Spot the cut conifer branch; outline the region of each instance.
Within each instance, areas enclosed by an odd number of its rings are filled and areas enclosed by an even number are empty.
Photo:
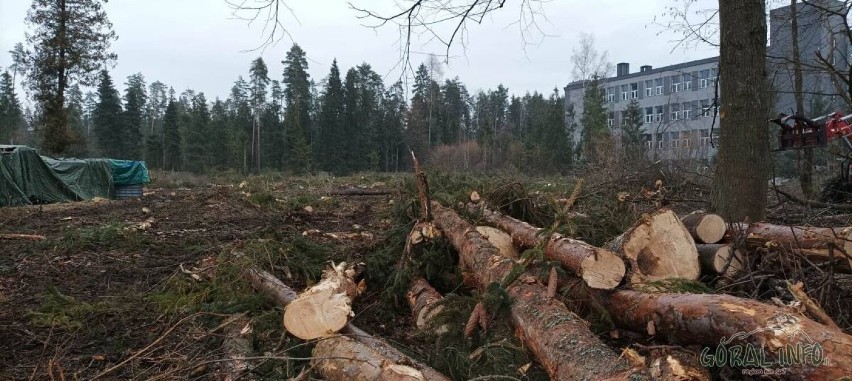
[[[746,242],[753,246],[776,246],[789,251],[801,254],[816,262],[824,262],[834,259],[837,264],[836,268],[847,272],[852,270],[852,227],[836,228],[805,227],[778,225],[762,222],[748,224],[745,230]]]

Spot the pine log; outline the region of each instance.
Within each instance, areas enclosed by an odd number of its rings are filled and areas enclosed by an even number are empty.
[[[835,379],[852,374],[852,337],[838,329],[825,326],[810,319],[792,314],[779,307],[728,295],[704,294],[650,294],[627,290],[619,290],[610,292],[598,292],[599,298],[613,320],[620,327],[639,332],[645,331],[652,335],[663,337],[672,345],[702,345],[709,349],[702,353],[702,361],[713,355],[720,342],[728,347],[739,345],[765,349],[766,360],[777,363],[779,353],[790,348],[803,348],[798,345],[818,344],[826,361],[817,366],[810,365],[811,357],[807,360],[810,366],[795,365],[789,366],[794,377],[810,380],[822,380]],[[729,356],[726,365],[731,365],[734,359]],[[739,359],[741,368],[744,351]]]
[[[725,275],[731,277],[742,271],[745,265],[743,256],[739,250],[733,249],[730,245],[724,244],[696,244],[700,259],[702,268],[707,273]]]
[[[23,234],[15,233],[0,233],[0,240],[44,240],[47,238],[43,235]]]
[[[824,262],[833,259],[837,260],[839,269],[849,271],[852,267],[852,227],[838,228],[825,228],[776,225],[763,222],[757,222],[749,225],[746,231],[746,240],[749,244],[759,246],[774,245],[790,251],[799,253],[816,262]]]
[[[384,358],[397,364],[405,364],[418,370],[428,381],[449,381],[448,378],[427,365],[411,358],[383,340],[376,338],[350,323],[338,332],[366,346]],[[295,298],[296,293],[277,278],[265,271],[251,268],[243,272],[243,276],[252,284],[255,289],[278,303],[280,307],[287,307]]]
[[[301,294],[286,307],[283,319],[284,327],[293,335],[304,340],[310,340],[336,333],[346,325],[353,315],[351,307],[352,301],[361,291],[361,287],[353,280],[354,270],[347,268],[344,262],[324,271],[321,281]]]
[[[385,358],[378,353],[362,343],[346,336],[336,335],[319,340],[314,348],[311,363],[317,372],[326,379],[334,381],[341,380],[371,381],[375,380],[398,381],[421,381],[426,379],[422,372],[406,365],[397,364]]]
[[[725,234],[727,228],[724,220],[718,215],[710,213],[697,213],[684,216],[681,220],[697,243],[713,244],[721,241]]]
[[[592,246],[582,241],[571,239],[554,232],[549,238],[541,233],[543,229],[535,227],[527,223],[482,207],[483,218],[489,223],[509,233],[515,246],[523,249],[531,248],[543,243],[545,256],[549,259],[559,263],[582,278],[590,287],[598,289],[613,289],[620,283],[625,274],[625,264],[616,254],[609,250]]]
[[[553,380],[618,379],[627,379],[639,372],[638,379],[642,379],[647,370],[634,368],[606,345],[590,331],[586,322],[566,308],[563,302],[546,298],[546,287],[537,281],[531,274],[523,272],[506,287],[512,300],[511,313],[517,336],[531,351]],[[514,260],[501,257],[497,249],[452,210],[433,202],[432,207],[436,223],[459,253],[461,263],[474,274],[479,290],[484,291],[493,283],[502,283],[516,264]]]
[[[412,284],[407,294],[407,299],[415,320],[417,328],[422,330],[427,328],[432,318],[433,318],[441,312],[442,308],[439,304],[438,306],[433,305],[444,297],[436,290],[424,279],[418,277],[412,281]],[[442,327],[437,329],[438,333],[446,329]]]
[[[689,232],[677,216],[670,209],[664,208],[649,215],[645,215],[635,224],[620,236],[605,246],[621,255],[629,264],[627,272],[628,281],[632,284],[679,278],[693,280],[697,280],[700,276],[700,265],[695,242]]]

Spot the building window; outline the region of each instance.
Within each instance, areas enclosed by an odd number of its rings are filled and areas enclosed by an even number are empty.
[[[614,103],[615,101],[615,88],[611,88],[613,87],[607,89],[606,100],[609,103]]]
[[[672,92],[675,93],[682,91],[681,75],[676,75],[671,77],[672,85],[671,84]]]
[[[669,138],[671,142],[671,147],[674,148],[679,148],[680,146],[680,132],[670,132],[669,134]]]
[[[710,130],[708,129],[703,129],[701,130],[700,131],[699,146],[702,147],[709,146],[711,137],[710,136]]]
[[[663,119],[664,110],[663,106],[656,106],[655,111],[655,116],[654,118],[655,122],[661,122]]]
[[[682,115],[682,119],[688,120],[691,116],[691,104],[689,103],[683,103],[681,110]]]
[[[691,90],[692,79],[692,75],[690,73],[686,73],[682,75],[683,79],[683,89],[686,91]]]
[[[629,120],[627,111],[621,111],[621,126],[624,127],[628,125]]]
[[[608,112],[608,116],[607,123],[608,127],[612,128],[614,124],[614,120],[615,114],[614,112]]]
[[[645,96],[647,97],[651,97],[655,95],[654,92],[653,80],[647,80],[644,82],[645,92]]]
[[[629,88],[629,86],[627,85],[621,85],[621,100],[628,100]]]
[[[691,146],[691,138],[689,137],[687,137],[682,139],[683,143],[683,147],[686,148],[690,148]]]
[[[679,119],[680,115],[680,104],[671,104],[670,106],[671,112],[670,121],[675,121]]]
[[[700,102],[701,112],[701,116],[704,117],[709,117],[713,115],[711,115],[710,102],[709,100],[701,100]]]
[[[645,110],[645,123],[652,123],[653,121],[653,108],[651,107],[646,107]]]
[[[652,149],[653,147],[652,135],[650,134],[643,134],[643,137],[645,144],[646,149]]]
[[[659,79],[655,79],[655,83],[656,95],[662,95],[663,93],[663,79],[661,78],[657,78]]]
[[[630,97],[632,99],[638,98],[638,83],[634,83],[629,86],[631,86]]]
[[[657,133],[656,136],[657,148],[659,149],[663,149],[665,148],[664,143],[664,133]]]

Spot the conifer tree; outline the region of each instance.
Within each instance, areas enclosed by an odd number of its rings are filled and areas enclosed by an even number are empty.
[[[124,159],[126,151],[124,136],[124,125],[122,115],[122,109],[119,95],[114,86],[108,71],[104,70],[101,73],[101,79],[98,88],[98,102],[95,109],[93,122],[97,145],[100,153],[104,156],[111,158]]]
[[[589,162],[594,162],[598,157],[598,155],[607,155],[606,151],[611,144],[611,134],[607,124],[607,115],[599,77],[593,77],[586,85],[583,102],[583,110],[581,120],[583,131],[583,135],[582,156]]]
[[[284,127],[285,131],[285,142],[287,149],[285,161],[286,168],[295,173],[303,173],[311,171],[312,157],[309,139],[311,135],[311,109],[312,103],[311,85],[307,71],[308,65],[305,52],[295,43],[287,53],[286,59],[282,62],[285,66],[283,76],[285,103]]]
[[[263,113],[266,99],[267,87],[270,80],[268,76],[268,69],[262,58],[259,57],[252,62],[250,70],[250,93],[253,117],[253,124],[251,137],[254,167],[256,171],[260,172],[262,161],[262,157],[261,114]]]
[[[639,160],[644,158],[646,149],[644,141],[644,136],[643,117],[642,110],[637,100],[633,99],[628,105],[624,113],[624,120],[622,126],[622,134],[621,138],[624,149],[625,157],[630,160]]]
[[[344,112],[343,99],[343,86],[341,82],[340,74],[336,59],[332,63],[321,98],[321,104],[317,122],[318,136],[316,147],[316,161],[320,170],[339,174],[344,172],[344,163],[340,154],[344,148],[343,116]]]
[[[186,139],[185,168],[190,171],[196,173],[202,173],[210,167],[211,151],[210,147],[212,142],[209,129],[210,119],[210,114],[206,99],[203,93],[199,93],[192,97],[189,115],[189,124],[186,131]]]
[[[177,101],[171,96],[163,118],[164,150],[163,169],[176,171],[181,169],[181,149],[182,143],[179,128],[179,107]]]
[[[146,86],[144,77],[140,72],[129,76],[127,79],[124,97],[125,103],[123,118],[125,130],[123,136],[125,153],[126,157],[136,160],[142,159],[142,130],[144,123],[144,114],[148,96],[146,90]]]
[[[0,144],[16,144],[15,140],[18,134],[23,128],[24,121],[20,103],[15,92],[13,78],[8,72],[3,72],[0,76]]]

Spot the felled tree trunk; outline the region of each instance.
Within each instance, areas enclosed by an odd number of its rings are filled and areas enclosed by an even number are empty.
[[[304,340],[310,340],[336,333],[346,325],[353,314],[351,308],[352,300],[361,292],[361,287],[353,281],[354,270],[346,268],[346,264],[342,263],[324,271],[320,282],[303,292],[287,306],[283,317],[284,326],[291,334]]]
[[[521,273],[516,280],[507,285],[507,290],[512,300],[511,312],[517,336],[523,341],[554,380],[603,379],[629,379],[630,375],[638,372],[640,380],[646,370],[634,368],[604,344],[589,330],[586,322],[566,308],[563,303],[546,297],[546,287],[528,273]],[[497,249],[452,210],[433,202],[432,207],[436,223],[459,253],[461,263],[473,273],[479,289],[485,291],[493,282],[502,283],[516,264],[514,260],[500,257]]]
[[[346,336],[336,335],[326,338],[320,339],[314,348],[311,363],[319,374],[328,380],[350,380],[371,381],[376,380],[399,381],[417,381],[428,380],[421,371],[405,365],[397,364],[385,358],[378,353],[362,343]]]
[[[702,268],[707,273],[725,275],[731,277],[741,272],[744,266],[744,259],[740,251],[733,248],[729,245],[723,244],[696,244],[700,259]]]
[[[548,237],[541,234],[542,229],[498,212],[483,208],[482,212],[485,220],[510,234],[515,245],[521,248],[530,248],[543,243],[545,256],[551,260],[559,262],[568,269],[581,277],[590,287],[598,289],[613,289],[620,283],[625,274],[625,266],[622,260],[616,254],[609,250],[595,247],[581,241],[571,239],[555,233]]]
[[[793,374],[808,380],[824,380],[838,378],[852,374],[852,337],[837,329],[825,326],[804,317],[794,315],[779,307],[728,295],[702,294],[650,294],[627,290],[598,293],[599,298],[615,323],[621,327],[665,338],[669,343],[679,345],[703,345],[709,347],[701,355],[702,365],[708,366],[761,367],[748,363],[747,351],[749,347],[753,350],[765,349],[766,360],[776,362],[790,357],[787,351],[794,350],[796,354],[805,364],[785,364],[792,370]],[[817,351],[803,357],[801,351],[814,351],[814,345],[819,345]],[[714,356],[720,350],[726,355],[726,359]],[[739,346],[740,351],[735,357],[732,346]],[[721,344],[725,344],[723,349],[717,348]]]
[[[426,329],[434,316],[441,312],[441,307],[433,305],[444,297],[436,290],[423,278],[417,278],[412,281],[412,284],[407,294],[407,299],[413,314],[418,329]],[[442,329],[438,328],[439,332]]]
[[[425,380],[434,381],[449,381],[449,379],[432,368],[420,362],[409,357],[385,341],[378,339],[349,323],[339,333],[361,344],[380,356],[379,361],[388,361],[398,364],[405,364],[417,370],[424,376]],[[264,271],[251,268],[243,272],[243,276],[252,284],[255,289],[278,303],[280,307],[285,307],[295,299],[295,292],[289,287],[272,275]]]
[[[698,213],[685,216],[681,220],[697,243],[713,244],[721,241],[725,234],[727,228],[724,220],[718,215],[710,213]]]
[[[823,262],[833,259],[838,260],[838,268],[848,271],[852,268],[852,228],[831,228],[803,227],[776,225],[763,222],[751,223],[746,230],[746,241],[753,245],[777,245],[781,248],[802,254],[814,261]]]
[[[643,217],[623,234],[605,246],[620,254],[629,265],[627,272],[628,281],[632,284],[678,278],[697,280],[700,275],[700,266],[695,242],[689,232],[677,216],[670,210],[664,208]]]

